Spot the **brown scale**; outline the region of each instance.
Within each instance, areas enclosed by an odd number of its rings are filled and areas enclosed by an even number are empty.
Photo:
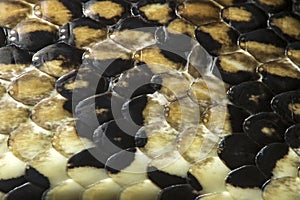
[[[8,141],[8,145],[11,152],[22,161],[27,162],[34,158],[36,155],[49,149],[50,149],[51,146],[52,134],[42,129],[36,128],[33,124],[29,123],[25,123],[23,124],[22,124],[15,130],[11,133]]]
[[[6,27],[8,28],[12,28],[20,22],[27,18],[31,13],[31,7],[30,5],[18,0],[9,0],[11,1],[5,0],[1,0],[0,3],[0,14],[1,12],[0,19],[0,26]]]
[[[277,59],[285,57],[285,54],[286,42],[273,32],[272,30],[268,29],[261,29],[247,33],[243,35],[239,38],[239,46],[243,49],[247,51],[255,57],[258,61],[262,62],[266,62]]]
[[[239,49],[238,45],[237,44],[238,36],[239,36],[238,32],[233,29],[229,26],[223,22],[219,22],[215,23],[212,23],[207,25],[199,26],[196,30],[195,34],[198,41],[210,54],[214,55],[218,55],[226,53],[230,53],[235,51]]]
[[[223,55],[219,56],[216,61],[215,64],[214,74],[221,77],[224,82],[235,85],[245,81],[251,80],[255,80],[259,79],[259,75],[256,73],[256,69],[259,64],[252,56],[243,52],[235,52],[235,53]]]
[[[71,114],[63,108],[65,101],[66,100],[56,97],[49,97],[51,98],[46,98],[44,99],[34,106],[31,112],[31,119],[38,125],[43,128],[48,130],[52,130],[56,128],[58,126],[64,121],[73,116]]]
[[[179,16],[196,25],[199,26],[210,23],[220,21],[220,14],[221,7],[217,4],[212,1],[204,0],[206,1],[202,1],[188,0],[190,1],[186,1],[182,4],[177,7],[177,12]]]
[[[49,96],[54,89],[55,79],[47,75],[42,73],[35,69],[32,70],[27,72],[21,75],[11,82],[10,86],[8,88],[8,94],[16,100],[27,105],[34,105],[37,103],[41,100]]]
[[[36,16],[46,20],[52,23],[60,26],[65,24],[74,19],[82,16],[82,6],[80,2],[78,1],[53,0],[42,0],[34,6],[34,13]]]
[[[29,117],[29,110],[13,102],[9,101],[3,101],[1,102],[0,103],[0,133],[3,134],[8,134],[12,131],[16,129],[19,125],[27,121]]]
[[[288,46],[287,49],[286,53],[287,57],[297,65],[300,66],[300,42],[295,42],[297,43],[293,43]]]
[[[291,13],[281,13],[279,14],[274,15],[269,19],[269,23],[272,28],[278,33],[290,41],[296,41],[300,40],[300,17]]]
[[[266,63],[258,67],[257,70],[263,77],[262,81],[275,93],[279,93],[287,91],[299,89],[300,81],[300,71],[299,67],[296,66],[286,59],[281,59],[283,60],[278,60]]]

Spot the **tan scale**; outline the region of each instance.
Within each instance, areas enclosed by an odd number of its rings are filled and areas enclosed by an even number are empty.
[[[55,82],[54,78],[48,75],[42,73],[38,70],[37,69],[33,69],[29,71],[24,73],[19,76],[13,81],[11,83],[9,87],[8,88],[8,94],[16,100],[27,105],[34,105],[40,101],[41,100],[49,96],[54,89]]]
[[[22,124],[15,130],[11,133],[8,142],[9,148],[12,153],[21,160],[25,162],[27,162],[34,158],[34,157],[40,153],[47,151],[51,146],[51,139],[52,135],[51,133],[44,130],[36,127],[31,123],[25,123],[27,124]]]
[[[6,86],[4,84],[0,83],[0,100],[6,93]]]
[[[162,4],[156,3],[158,4],[150,4],[143,6],[139,8],[145,15],[148,20],[155,21],[159,22],[161,24],[165,24],[172,19],[172,14],[171,16],[172,10],[166,2],[166,4]]]
[[[18,0],[1,0],[0,3],[0,14],[1,12],[0,19],[0,26],[6,27],[8,28],[12,28],[20,22],[27,18],[31,13],[31,7],[30,5]]]
[[[71,80],[67,82],[66,83],[64,86],[65,89],[68,90],[73,90],[81,88],[87,88],[89,86],[89,82],[81,80],[77,80],[73,82]]]
[[[239,7],[228,7],[222,11],[222,17],[228,20],[236,21],[241,22],[250,22],[252,18],[252,13],[246,10],[242,7],[238,8]]]
[[[76,47],[81,48],[86,48],[100,41],[105,39],[107,36],[107,30],[105,29],[94,29],[87,26],[82,26],[84,27],[77,27],[73,29],[73,34],[75,38]]]
[[[216,157],[208,157],[198,162],[189,168],[189,173],[193,175],[201,185],[203,189],[204,190],[198,191],[204,194],[216,192],[225,192],[226,190],[225,186],[224,181],[230,171],[230,169],[221,161],[219,157],[215,156]]]
[[[165,117],[170,126],[179,131],[183,130],[189,127],[193,127],[198,126],[201,120],[200,117],[200,109],[198,105],[192,101],[189,97],[185,97],[185,98],[180,99],[170,103],[170,104],[166,105],[165,110]]]
[[[182,19],[178,18],[176,18],[176,19],[170,22],[167,27],[167,31],[173,34],[186,34],[191,37],[194,38],[195,26]]]
[[[189,89],[191,85],[191,82],[184,77],[181,73],[165,73],[153,77],[153,78],[157,77],[162,80],[161,85],[162,86],[159,92],[165,96],[168,101],[174,101],[179,98],[186,96],[187,96],[187,92]]]
[[[292,78],[296,79],[300,79],[300,69],[299,69],[286,59],[281,59],[283,60],[278,60],[266,63],[262,65],[257,68],[258,72],[263,73],[261,72],[266,72],[271,75],[276,75],[282,77]]]
[[[34,13],[35,15],[52,23],[60,26],[65,24],[72,20],[72,14],[68,8],[63,5],[59,0],[44,0],[34,6]]]
[[[300,103],[292,103],[288,105],[288,109],[294,114],[291,115],[295,116],[296,119],[298,115],[299,118],[300,116]]]
[[[66,200],[75,200],[80,198],[81,194],[84,190],[84,188],[80,185],[71,179],[69,179],[65,181],[56,186],[57,187],[52,188],[45,193],[45,197],[42,197],[46,200],[59,200],[57,199]]]
[[[201,110],[206,108],[210,105],[219,104],[223,104],[227,102],[227,99],[226,92],[228,88],[228,85],[216,77],[204,76],[204,77],[197,79],[192,85],[189,91],[188,92],[189,97],[195,102],[200,105],[201,105]]]
[[[159,188],[153,183],[149,180],[144,180],[144,181],[128,187],[124,189],[121,193],[119,200],[128,200],[137,199],[150,200],[157,199],[158,195],[160,191],[160,188]]]
[[[210,35],[215,41],[221,45],[220,52],[221,53],[230,53],[235,51],[239,49],[238,45],[234,42],[231,39],[229,34],[228,34],[232,29],[227,25],[223,22],[218,22],[220,23],[214,23],[198,27],[198,31],[199,30]]]
[[[85,57],[89,59],[97,60],[101,60],[120,59],[127,60],[131,59],[132,55],[130,51],[120,46],[115,44],[113,41],[108,39],[108,40],[103,41],[98,43],[91,48],[86,54],[85,52]]]
[[[17,158],[12,152],[6,152],[0,156],[0,180],[5,180],[13,178],[17,178],[24,175],[26,166],[26,163]]]
[[[182,178],[186,178],[187,174],[188,171],[191,165],[191,164],[186,161],[180,154],[179,152],[175,150],[176,151],[171,151],[159,156],[152,159],[148,166],[149,167],[154,167],[161,171],[162,171],[169,174],[178,176]]]
[[[230,116],[230,115],[226,106],[220,105],[215,105],[217,106],[213,106],[207,109],[203,116],[202,120],[204,125],[213,133],[219,136],[219,137],[228,135],[232,134],[232,128],[229,120]]]
[[[274,168],[272,172],[272,178],[293,177],[297,177],[298,173],[298,168],[300,164],[299,156],[295,151],[290,148],[287,154],[282,158],[277,161]]]
[[[40,0],[22,0],[31,4],[33,4],[38,3]]]
[[[67,169],[67,173],[70,178],[78,183],[82,186],[86,188],[97,183],[98,182],[107,178],[109,178],[107,172],[104,168],[98,168],[87,166],[81,166],[83,167],[69,168]]]
[[[9,152],[8,143],[9,135],[0,134],[0,157],[6,153],[7,152]]]
[[[70,113],[63,108],[63,106],[66,100],[56,96],[53,97],[45,98],[33,107],[31,113],[31,119],[39,126],[48,130],[53,130],[57,127],[63,122],[68,120],[72,117],[71,113]]]
[[[53,33],[55,33],[57,32],[57,28],[53,25],[49,23],[43,21],[37,18],[31,18],[24,20],[17,25],[11,30],[17,32],[19,35],[24,34],[33,33],[31,32],[40,31],[45,31]]]
[[[0,192],[0,199],[4,199],[4,198],[6,194],[2,192]]]
[[[120,31],[114,31],[110,36],[110,37],[114,42],[123,46],[124,47],[133,51],[137,51],[145,48],[155,44],[156,43],[156,39],[154,35],[151,31],[155,31],[157,29],[153,27],[149,27],[147,28],[141,28],[136,30],[134,29],[127,29]]]
[[[255,41],[251,41],[243,42],[245,41],[240,41],[240,44],[239,44],[241,48],[247,51],[257,59],[258,61],[263,62],[267,62],[281,58],[283,58],[285,55],[285,49],[283,48],[278,47],[271,44],[260,43]]]
[[[179,16],[196,25],[199,26],[210,23],[220,21],[220,14],[219,14],[221,9],[220,6],[219,6],[212,1],[195,1],[191,0],[193,1],[187,1],[184,3],[178,6],[177,12]]]
[[[168,72],[168,73],[173,70],[177,70],[184,67],[182,64],[179,64],[167,59],[161,52],[159,48],[153,47],[149,47],[137,52],[134,57],[136,61],[146,63],[154,74]]]
[[[234,0],[214,0],[215,2],[225,6],[230,6],[234,5]]]
[[[3,134],[8,134],[21,125],[19,124],[25,123],[29,118],[29,109],[26,108],[21,106],[14,102],[10,101],[4,101],[0,102],[0,133]]]
[[[146,174],[147,164],[152,160],[148,157],[138,149],[137,149],[135,153],[134,154],[134,159],[130,164],[130,165],[123,169],[118,173],[113,174],[115,173],[108,172],[109,177],[115,182],[121,186],[126,187],[127,187],[136,183],[138,183],[147,179],[147,172]]]
[[[52,140],[52,144],[55,149],[63,155],[68,158],[83,150],[94,146],[91,141],[85,138],[80,137],[77,133],[76,129],[75,124],[74,122],[65,122],[58,126],[54,132],[54,134]]]
[[[288,49],[287,51],[287,55],[296,65],[300,66],[300,50],[294,49]]]
[[[67,158],[62,155],[53,148],[51,148],[46,151],[41,153],[36,156],[29,162],[28,161],[28,165],[34,168],[40,173],[45,176],[49,179],[50,185],[52,187],[54,187],[58,185],[69,178],[67,175],[66,169],[67,163]]]
[[[257,1],[268,6],[279,6],[285,4],[285,0],[259,0]]]
[[[282,178],[274,179],[269,182],[268,183],[264,188],[263,193],[263,199],[266,200],[298,200],[300,195],[300,178],[298,177],[284,177]]]
[[[64,62],[64,58],[61,57],[61,58],[57,60],[47,61],[43,63],[43,65],[38,69],[45,73],[51,76],[56,77],[58,78],[62,76],[79,67],[80,66],[69,66],[65,67],[63,66]]]
[[[97,15],[106,19],[111,19],[116,17],[120,17],[122,16],[124,12],[124,8],[120,4],[110,1],[97,1],[99,2],[95,2],[87,7],[85,11],[86,14],[91,15]]]
[[[148,97],[147,105],[146,106],[143,111],[144,125],[153,124],[151,123],[161,122],[165,121],[164,112],[164,106],[166,103],[167,102],[162,95],[157,96],[159,97],[151,97],[153,98]]]
[[[97,199],[106,200],[119,200],[119,197],[120,193],[122,190],[121,186],[114,182],[111,178],[107,178],[107,179],[102,180],[95,184],[88,187],[83,191],[82,196],[82,200],[93,200]]]
[[[149,157],[152,158],[159,156],[167,152],[174,150],[177,136],[178,136],[178,132],[169,126],[163,124],[159,122],[155,123],[153,123],[142,128],[143,130],[146,134],[147,138],[147,142],[145,146],[143,147],[138,148]]]
[[[261,188],[257,187],[251,188],[242,188],[236,187],[230,184],[226,184],[226,188],[227,190],[230,194],[233,199],[246,200],[253,200],[251,199],[260,200],[265,200],[262,197],[262,192]]]
[[[285,34],[297,40],[299,40],[300,38],[300,21],[297,19],[291,16],[284,16],[280,18],[274,18],[271,20],[270,21],[270,25],[278,28]]]
[[[259,64],[259,62],[254,59],[251,55],[241,52],[235,52],[235,53],[223,55],[219,56],[218,58],[220,62],[220,66],[222,69],[223,70],[227,72],[234,73],[242,71],[251,72],[256,72],[256,69]]]
[[[223,200],[234,200],[231,196],[229,192],[222,192],[218,193],[211,193],[199,196],[201,197],[201,200],[218,200],[222,199]]]
[[[23,73],[25,69],[30,65],[27,64],[0,64],[0,78],[9,81],[18,76],[22,73]]]
[[[216,148],[220,138],[211,132],[202,124],[201,124],[197,127],[195,127],[189,128],[185,130],[178,135],[177,142],[177,147],[178,151],[182,156],[182,157],[190,163],[195,163],[201,160],[211,156],[217,156]]]

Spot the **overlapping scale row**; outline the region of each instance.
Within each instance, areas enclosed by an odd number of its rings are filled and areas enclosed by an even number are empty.
[[[300,7],[297,0],[152,0],[0,0],[0,199],[16,200],[93,199],[124,200],[140,199],[147,200],[197,200],[201,199],[240,200],[299,200],[300,134]]]

